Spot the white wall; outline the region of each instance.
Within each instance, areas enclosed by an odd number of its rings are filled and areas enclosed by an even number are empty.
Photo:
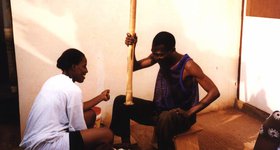
[[[88,66],[89,72],[84,83],[79,85],[84,92],[85,101],[99,93],[106,88],[111,89],[111,101],[107,103],[101,103],[104,118],[110,120],[111,108],[113,99],[118,95],[125,93],[127,48],[124,44],[125,35],[128,31],[129,9],[130,0],[104,0],[100,1],[96,0],[86,0],[80,1],[70,0],[48,1],[34,0],[30,1],[18,0],[11,1],[12,9],[15,44],[19,86],[19,96],[21,127],[22,134],[25,127],[26,120],[34,99],[44,81],[51,76],[61,72],[55,67],[57,58],[66,49],[70,47],[74,47],[84,51],[88,59]],[[137,58],[141,58],[150,54],[151,42],[156,33],[163,30],[172,32],[175,36],[177,40],[177,50],[181,53],[187,53],[201,66],[205,73],[209,75],[217,85],[221,93],[221,97],[205,111],[221,109],[231,106],[236,97],[237,67],[238,69],[238,54],[240,34],[241,10],[241,0],[228,1],[222,0],[164,0],[142,1],[138,0],[137,6],[136,31],[138,35],[138,45],[136,51]],[[134,87],[133,92],[134,96],[150,99],[153,97],[153,90],[158,66],[156,65],[148,69],[134,73]],[[201,92],[201,96],[204,96],[205,92]]]
[[[280,95],[278,94],[279,90],[280,80],[280,73],[278,65],[280,64],[279,53],[280,46],[279,42],[280,36],[280,19],[276,19],[256,17],[245,16],[244,21],[242,47],[241,75],[240,88],[240,95],[239,99],[256,107],[268,113],[270,113],[275,110],[280,110]]]

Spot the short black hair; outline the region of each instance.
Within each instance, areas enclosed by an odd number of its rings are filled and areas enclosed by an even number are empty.
[[[65,50],[59,58],[58,58],[56,67],[62,70],[62,71],[70,69],[73,66],[71,65],[76,65],[80,63],[85,56],[82,52],[77,49],[73,48],[68,48],[70,49]]]
[[[176,43],[175,38],[171,33],[164,31],[159,32],[155,37],[154,37],[152,45],[153,47],[158,45],[162,44],[166,47],[166,51],[170,51],[175,49],[175,45]]]

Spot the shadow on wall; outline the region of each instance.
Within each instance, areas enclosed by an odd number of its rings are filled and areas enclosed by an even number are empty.
[[[260,88],[258,92],[252,95],[250,95],[250,93],[252,89],[252,87],[250,87],[248,82],[252,82],[253,78],[250,81],[250,79],[247,72],[247,66],[243,61],[241,65],[242,68],[240,76],[241,76],[241,81],[243,85],[240,84],[240,86],[243,86],[244,91],[240,91],[240,94],[243,94],[244,98],[243,102],[244,101],[251,105],[257,109],[259,109],[264,112],[271,113],[273,110],[269,107],[268,106],[267,102],[266,91],[262,88]],[[256,83],[256,87],[255,88],[259,86],[261,86]],[[257,82],[256,81],[253,81],[253,82]],[[257,107],[260,106],[262,107]]]
[[[266,93],[264,89],[262,89],[255,94],[256,95],[251,95],[250,100],[249,98],[249,103],[252,104],[258,104],[262,106],[262,108],[261,109],[268,113],[271,113],[273,111],[269,106],[268,108],[267,102]],[[261,101],[261,105],[260,103]]]

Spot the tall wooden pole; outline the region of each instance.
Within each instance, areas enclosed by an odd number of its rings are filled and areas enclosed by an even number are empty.
[[[129,45],[127,61],[127,77],[126,94],[126,98],[125,105],[133,105],[133,98],[132,81],[133,74],[134,56],[134,52],[135,44],[131,45]],[[129,32],[133,37],[135,33],[136,11],[136,5],[137,1],[135,0],[131,0],[130,3],[130,11],[129,28]]]

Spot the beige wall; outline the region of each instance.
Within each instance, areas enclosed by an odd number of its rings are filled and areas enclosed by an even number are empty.
[[[19,95],[21,130],[23,134],[28,114],[35,97],[45,80],[51,76],[61,72],[55,67],[56,60],[62,51],[70,47],[74,47],[83,50],[88,59],[88,66],[89,72],[84,83],[79,85],[84,92],[85,101],[99,93],[106,88],[111,89],[111,101],[100,105],[103,111],[103,117],[107,123],[110,119],[111,109],[113,100],[117,95],[125,93],[127,48],[124,44],[125,35],[128,30],[129,6],[130,1],[126,0],[105,0],[99,1],[95,0],[81,1],[70,0],[48,1],[35,0],[31,1],[13,0],[12,5],[13,22],[19,85]],[[177,40],[177,50],[181,53],[188,53],[203,69],[213,80],[217,85],[221,93],[221,97],[205,111],[221,109],[231,106],[236,96],[237,75],[241,17],[241,0],[228,1],[222,0],[164,0],[147,1],[138,1],[137,6],[137,16],[136,31],[138,35],[138,45],[136,51],[137,58],[142,58],[150,53],[151,42],[155,34],[163,30],[172,32],[175,36]],[[134,73],[133,94],[138,97],[152,99],[154,84],[158,67],[157,65],[148,69]],[[201,92],[201,96],[204,96],[205,92]]]

